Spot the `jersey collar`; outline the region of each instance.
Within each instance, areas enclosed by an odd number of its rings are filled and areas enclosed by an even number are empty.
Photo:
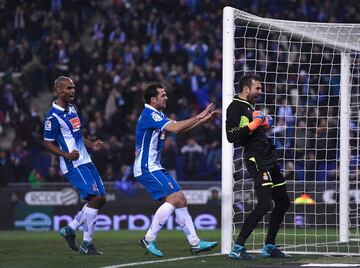
[[[56,104],[55,100],[52,104],[52,107],[63,112],[67,111],[67,110]],[[71,106],[67,107],[70,108],[70,107]]]
[[[147,108],[153,110],[157,112],[160,112],[152,106],[146,103],[145,104],[145,108]]]
[[[249,102],[246,100],[242,99],[238,96],[236,96],[235,95],[234,100],[237,101],[244,103],[248,105],[253,109],[254,109],[254,105]]]

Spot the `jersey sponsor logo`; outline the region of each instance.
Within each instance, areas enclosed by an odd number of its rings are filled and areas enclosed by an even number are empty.
[[[45,120],[45,130],[50,131],[51,131],[51,121],[47,120],[46,122]]]
[[[158,114],[154,112],[153,111],[151,115],[154,121],[158,122],[162,120],[162,117]]]
[[[76,118],[73,118],[69,120],[72,126],[73,130],[73,131],[77,131],[80,130],[81,124],[80,119],[78,117],[74,117]]]

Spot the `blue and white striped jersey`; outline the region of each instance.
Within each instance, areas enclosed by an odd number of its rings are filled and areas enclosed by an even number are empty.
[[[134,165],[133,169],[135,177],[139,176],[145,173],[154,171],[164,169],[160,164],[161,154],[165,137],[165,133],[164,129],[166,125],[171,121],[161,112],[157,110],[150,105],[145,103],[145,107],[143,111],[138,120],[136,130],[136,153]]]
[[[83,141],[83,137],[81,131],[81,122],[75,109],[73,106],[69,105],[68,110],[66,110],[53,102],[52,107],[47,113],[46,118],[44,125],[44,140],[49,141],[55,141],[61,150],[71,153],[74,150],[78,150],[80,155],[78,160],[73,161],[60,157],[60,167],[63,174],[65,174],[73,168],[86,163],[92,162],[90,157],[87,151]]]

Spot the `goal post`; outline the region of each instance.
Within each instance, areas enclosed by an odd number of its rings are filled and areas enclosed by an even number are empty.
[[[223,113],[222,120],[222,187],[222,208],[221,225],[227,228],[221,228],[221,251],[223,254],[230,253],[233,230],[232,223],[233,213],[232,215],[233,193],[233,178],[232,180],[233,173],[232,166],[233,158],[232,151],[233,153],[233,148],[232,144],[228,143],[226,139],[225,125],[226,117]],[[233,98],[234,64],[234,9],[228,7],[224,7],[223,26],[223,61],[222,84],[223,88],[222,95],[222,107],[228,107]]]
[[[349,242],[349,154],[350,156],[349,147],[349,140],[350,102],[350,98],[349,94],[350,90],[350,69],[351,63],[349,54],[341,51],[341,71],[340,94],[340,178],[339,209],[340,213],[339,218],[339,242]]]
[[[223,77],[222,184],[222,210],[221,251],[225,254],[231,250],[233,240],[237,237],[245,217],[250,213],[256,202],[252,187],[252,183],[242,163],[242,149],[233,147],[226,139],[225,126],[226,110],[233,98],[238,78],[246,73],[255,72],[263,78],[263,97],[256,105],[256,110],[261,110],[274,117],[275,127],[268,133],[276,146],[281,168],[288,180],[287,186],[292,204],[285,218],[283,226],[278,235],[277,243],[288,252],[313,254],[324,253],[339,255],[349,254],[359,255],[360,238],[359,221],[360,187],[359,183],[360,167],[360,139],[359,135],[360,111],[360,24],[322,23],[291,21],[263,18],[226,6],[223,11]],[[254,251],[259,251],[265,238],[268,219],[268,214],[247,241],[247,248]]]

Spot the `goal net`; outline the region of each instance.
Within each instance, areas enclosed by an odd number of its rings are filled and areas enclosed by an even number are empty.
[[[324,253],[336,255],[359,255],[359,220],[360,187],[359,183],[360,145],[359,131],[360,105],[360,24],[337,24],[290,21],[261,18],[226,6],[224,10],[223,27],[223,110],[225,111],[236,93],[236,86],[239,79],[244,74],[254,72],[262,77],[263,93],[255,107],[274,118],[274,128],[268,130],[268,135],[273,141],[276,147],[281,168],[287,180],[287,188],[290,196],[291,204],[276,240],[277,244],[288,253]],[[225,126],[225,116],[223,116],[222,191],[222,253],[229,253],[245,218],[253,209],[256,203],[252,182],[247,173],[242,161],[242,148],[234,148],[226,141]],[[248,250],[259,251],[263,246],[267,230],[270,212],[247,240],[246,246]]]

